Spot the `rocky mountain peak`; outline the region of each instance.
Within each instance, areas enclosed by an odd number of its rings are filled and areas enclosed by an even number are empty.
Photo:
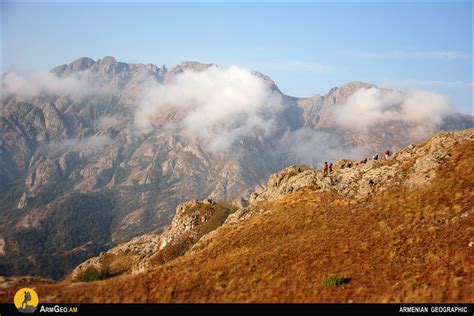
[[[88,69],[93,66],[95,62],[92,58],[86,57],[82,57],[75,60],[70,64],[71,70],[72,71],[83,71]]]
[[[260,72],[256,71],[254,71],[253,74],[257,77],[263,80],[264,82],[272,91],[277,92],[281,92],[275,82],[268,76]]]
[[[75,72],[88,70],[89,69],[95,64],[95,62],[92,58],[86,57],[81,57],[68,64],[61,65],[54,68],[50,71],[60,77],[69,75]]]
[[[195,61],[183,61],[177,66],[179,66],[185,69],[190,69],[195,71],[199,71],[204,70],[210,67],[215,66],[215,64],[211,63],[210,64],[202,63]]]
[[[65,77],[75,73],[88,70],[98,75],[100,80],[104,80],[105,83],[109,83],[113,87],[118,87],[123,89],[127,84],[141,82],[145,76],[153,76],[159,81],[166,77],[170,78],[187,70],[199,72],[217,65],[213,64],[208,64],[195,61],[183,61],[170,69],[164,65],[160,68],[154,64],[126,63],[117,61],[115,57],[111,56],[106,56],[96,61],[88,57],[82,57],[75,60],[69,64],[59,65],[50,71],[60,77]]]
[[[212,64],[207,64],[194,61],[182,61],[182,62],[169,69],[167,73],[168,76],[173,76],[182,73],[187,70],[189,70],[197,72],[203,71],[211,67],[215,67],[217,65],[210,63]]]
[[[99,59],[97,62],[102,65],[113,65],[117,64],[117,60],[112,56],[106,56],[102,59]]]
[[[339,89],[344,90],[351,91],[353,92],[359,89],[367,89],[375,87],[377,87],[375,84],[363,82],[361,81],[354,81],[347,83],[340,87]]]
[[[377,86],[373,84],[358,81],[354,81],[346,84],[340,87],[335,87],[329,90],[327,94],[324,97],[324,103],[332,105],[339,104],[343,102],[350,96],[360,89],[369,89]]]
[[[98,73],[106,75],[110,75],[115,76],[113,75],[121,74],[129,70],[129,64],[121,62],[117,62],[117,61],[114,57],[110,56],[107,56],[102,59],[100,59],[96,62],[95,69]],[[142,65],[143,68],[145,68],[145,65]]]

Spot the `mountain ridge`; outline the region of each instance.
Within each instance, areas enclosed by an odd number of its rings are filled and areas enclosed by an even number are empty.
[[[220,67],[212,62],[208,64],[190,60],[184,60],[169,68],[164,64],[160,67],[152,63],[145,64],[141,63],[134,63],[118,62],[114,56],[105,56],[104,58],[95,60],[90,57],[80,57],[68,64],[64,64],[54,67],[49,71],[58,76],[70,75],[71,73],[79,71],[94,70],[94,71],[101,70],[105,67],[117,66],[121,71],[125,71],[128,68],[138,68],[136,69],[146,68],[157,74],[159,73],[163,74],[167,73],[174,74],[180,73],[185,70],[197,71],[201,71],[211,67]],[[330,95],[340,89],[344,91],[350,91],[355,89],[377,87],[377,85],[370,83],[355,80],[344,84],[341,87],[335,86],[327,91],[326,95]],[[275,82],[269,76],[254,70],[252,72],[265,81],[277,91],[281,92]],[[318,93],[308,96],[287,96],[294,98],[305,98],[310,99],[322,94]],[[120,67],[119,65],[125,65]]]

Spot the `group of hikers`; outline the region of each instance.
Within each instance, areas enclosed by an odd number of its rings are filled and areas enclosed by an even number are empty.
[[[331,162],[328,166],[328,162],[324,162],[323,167],[323,176],[328,176],[331,172],[332,174],[334,166]],[[341,165],[341,169],[346,168],[352,168],[354,162],[350,161]],[[355,166],[366,164],[368,160],[368,158],[367,158],[355,163]],[[385,159],[388,159],[390,156],[390,150],[386,149],[388,150],[385,150]],[[370,159],[375,160],[379,160],[379,154],[377,153]]]

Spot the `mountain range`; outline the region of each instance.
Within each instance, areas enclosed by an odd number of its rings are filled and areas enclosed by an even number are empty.
[[[192,199],[216,201],[220,211],[227,214],[234,207],[247,207],[253,192],[262,190],[269,175],[293,164],[304,163],[314,166],[343,157],[358,160],[386,150],[397,151],[409,144],[423,140],[442,130],[455,130],[473,127],[473,117],[449,111],[438,96],[421,92],[410,95],[362,82],[353,82],[331,89],[327,94],[301,98],[285,95],[271,78],[261,73],[235,67],[224,69],[212,64],[183,62],[171,68],[149,64],[122,63],[109,56],[102,59],[80,58],[69,64],[57,66],[49,72],[24,75],[11,73],[2,75],[2,104],[0,111],[0,275],[30,275],[61,279],[78,264],[118,244],[144,234],[159,234],[171,221],[179,204]]]

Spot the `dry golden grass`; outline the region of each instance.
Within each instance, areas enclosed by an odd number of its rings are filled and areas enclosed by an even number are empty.
[[[67,278],[68,281],[75,282],[87,282],[105,279],[113,277],[129,271],[134,265],[138,263],[139,258],[135,254],[131,253],[122,253],[118,254],[106,253],[99,267],[91,266],[88,267],[72,279]]]
[[[29,285],[38,291],[40,297],[48,297],[50,302],[346,302],[350,300],[354,302],[474,302],[473,273],[472,268],[474,248],[468,246],[474,235],[472,215],[474,196],[474,141],[455,146],[450,158],[436,171],[438,175],[430,184],[414,190],[403,188],[393,189],[359,200],[344,199],[331,193],[317,193],[308,189],[301,190],[272,202],[261,203],[260,207],[272,211],[254,216],[239,225],[220,229],[209,245],[202,251],[175,259],[148,272],[135,275],[118,277],[110,280],[79,284],[72,287],[67,283],[47,284],[36,283]],[[327,277],[334,274],[350,278],[349,282],[333,288],[321,284]],[[17,288],[11,288],[0,294],[0,302],[10,302]]]

